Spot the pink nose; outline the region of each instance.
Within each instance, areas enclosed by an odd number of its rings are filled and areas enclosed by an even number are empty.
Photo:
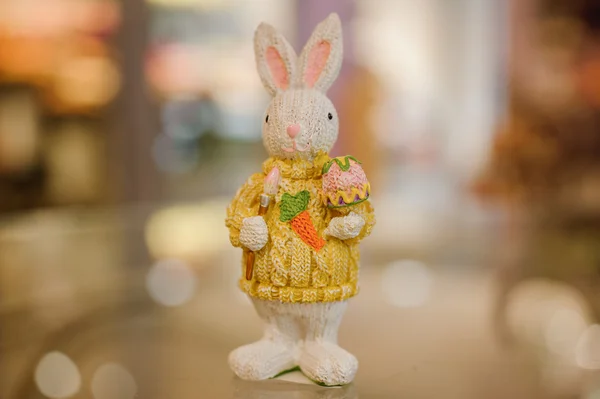
[[[289,137],[293,139],[299,134],[300,130],[300,125],[296,124],[292,124],[287,127],[287,133],[289,136]]]

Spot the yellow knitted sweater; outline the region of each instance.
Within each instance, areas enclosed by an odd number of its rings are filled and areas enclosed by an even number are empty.
[[[232,246],[241,247],[239,237],[241,224],[245,218],[256,216],[265,176],[276,165],[281,173],[281,183],[277,194],[264,218],[268,227],[269,239],[267,243],[256,255],[253,280],[247,281],[244,277],[246,250],[242,258],[242,277],[240,281],[240,288],[251,296],[269,300],[279,300],[283,302],[328,302],[344,300],[353,296],[358,292],[358,267],[359,255],[358,244],[361,239],[369,235],[375,222],[373,209],[368,200],[348,207],[331,209],[325,206],[320,193],[322,181],[321,176],[322,167],[331,158],[321,153],[313,162],[302,160],[286,160],[271,158],[263,163],[263,173],[253,174],[240,189],[227,210],[226,225],[229,229]],[[307,208],[312,222],[319,235],[323,237],[323,232],[333,217],[345,215],[352,211],[362,216],[366,223],[358,237],[343,241],[333,237],[325,237],[326,243],[318,252],[306,244],[293,230],[291,224],[280,220],[280,206],[281,198],[284,193],[294,195],[305,190],[310,194]]]

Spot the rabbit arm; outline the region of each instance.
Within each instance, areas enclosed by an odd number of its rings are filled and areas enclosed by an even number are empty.
[[[352,211],[361,216],[365,222],[365,224],[363,228],[357,237],[352,240],[357,242],[370,235],[373,228],[375,224],[375,218],[374,209],[369,200],[363,202],[352,207]]]
[[[337,230],[344,230],[342,219],[346,218],[351,214],[358,216],[364,221],[364,224],[357,236],[349,238],[337,237],[345,240],[345,242],[351,245],[356,244],[364,238],[369,236],[375,224],[375,220],[374,209],[369,201],[365,201],[358,204],[343,208],[335,209],[335,214],[325,232],[328,235],[338,236],[334,232]]]
[[[232,245],[236,247],[241,247],[240,236],[240,231],[244,219],[251,217],[256,216],[259,208],[259,196],[263,190],[264,174],[260,173],[255,173],[248,180],[238,191],[227,209],[225,224],[229,231],[229,237]]]

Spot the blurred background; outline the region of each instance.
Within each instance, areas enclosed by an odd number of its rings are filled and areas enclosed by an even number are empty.
[[[131,0],[0,0],[0,399],[57,398],[398,398],[403,397],[600,399],[600,2],[591,0]],[[224,223],[225,208],[237,189],[266,157],[260,135],[262,116],[269,99],[255,71],[252,35],[261,20],[273,24],[299,52],[316,24],[334,10],[340,15],[344,29],[344,60],[341,74],[329,93],[340,114],[340,136],[332,155],[352,154],[362,161],[371,183],[378,222],[373,235],[362,244],[361,295],[353,299],[340,334],[340,343],[358,356],[362,365],[354,385],[331,389],[282,381],[247,383],[234,378],[225,361],[229,350],[260,337],[261,326],[248,300],[237,289],[240,251],[230,247]]]

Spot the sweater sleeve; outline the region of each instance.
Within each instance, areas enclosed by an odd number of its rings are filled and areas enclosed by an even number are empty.
[[[240,230],[243,220],[249,217],[256,216],[258,211],[260,194],[263,188],[264,174],[260,173],[255,173],[248,180],[238,191],[227,209],[225,224],[229,231],[229,237],[232,245],[238,248],[242,246],[239,240]]]

